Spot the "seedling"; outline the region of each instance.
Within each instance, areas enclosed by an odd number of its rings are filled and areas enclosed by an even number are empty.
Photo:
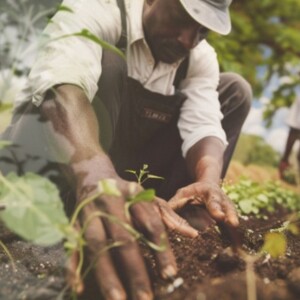
[[[141,202],[152,202],[155,198],[155,190],[153,189],[146,189],[137,194],[138,195],[128,197],[125,206],[125,213],[128,218],[129,218],[130,214],[129,215],[129,210],[132,205]],[[148,164],[143,164],[143,167],[138,172],[135,170],[128,169],[124,172],[130,173],[134,175],[136,179],[138,184],[141,185],[146,181],[149,179],[157,179],[161,180],[165,179],[163,177],[152,174],[151,175],[148,169]],[[132,185],[135,186],[135,184]]]
[[[146,180],[151,179],[158,179],[162,180],[164,179],[163,177],[152,174],[150,174],[150,172],[148,169],[148,164],[143,164],[143,165],[142,169],[138,170],[140,171],[138,172],[135,170],[128,169],[124,171],[133,174],[136,178],[137,181],[141,186]]]
[[[299,221],[298,217],[294,213],[280,228],[272,230],[264,235],[264,243],[261,249],[257,254],[251,255],[240,249],[238,251],[240,255],[246,263],[246,272],[247,294],[247,300],[256,300],[256,279],[255,275],[254,266],[255,262],[260,258],[265,255],[268,259],[272,257],[273,258],[278,258],[285,255],[287,247],[287,240],[285,234],[288,231],[297,236],[300,233],[298,225]]]
[[[291,211],[296,211],[300,210],[300,196],[295,192],[286,189],[281,186],[279,182],[272,182],[260,183],[254,182],[248,179],[242,179],[235,184],[224,184],[223,188],[225,192],[228,196],[235,204],[238,211],[240,215],[254,215],[259,218],[266,218],[264,211],[274,212],[277,205],[283,206]]]

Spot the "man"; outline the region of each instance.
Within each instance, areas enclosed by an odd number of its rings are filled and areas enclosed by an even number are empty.
[[[279,165],[279,170],[280,178],[282,179],[286,178],[284,174],[286,170],[290,168],[289,158],[294,145],[297,140],[300,140],[300,97],[298,97],[295,101],[291,107],[288,115],[287,122],[288,126],[290,127],[288,137],[286,143],[284,152]],[[300,149],[299,147],[297,157],[299,173],[300,175]]]
[[[228,7],[231,0],[144,0],[125,1],[126,8],[120,10],[122,1],[117,5],[114,0],[67,0],[62,3],[72,9],[72,13],[62,10],[55,15],[44,32],[52,38],[42,51],[31,72],[26,97],[28,102],[17,109],[13,121],[5,136],[13,140],[18,146],[14,154],[18,163],[18,171],[30,169],[48,176],[61,187],[64,178],[71,178],[70,185],[76,188],[77,203],[95,191],[100,179],[113,178],[123,196],[118,197],[104,196],[85,208],[81,218],[83,224],[95,210],[101,209],[138,228],[153,242],[159,244],[165,237],[164,225],[193,237],[198,234],[169,208],[179,209],[187,204],[204,204],[213,218],[233,226],[238,226],[238,219],[233,205],[220,188],[220,179],[224,176],[242,125],[249,109],[251,97],[250,87],[243,79],[233,74],[223,74],[220,78],[215,51],[204,39],[210,29],[222,34],[228,34],[231,28]],[[85,235],[88,245],[89,255],[92,259],[108,240],[124,242],[124,246],[117,248],[114,256],[107,252],[99,257],[95,266],[95,275],[105,299],[125,299],[126,295],[131,299],[152,299],[151,287],[139,248],[128,232],[118,225],[99,218],[93,218],[90,222]],[[142,187],[125,179],[124,169],[139,169],[143,163],[148,163],[151,172],[164,177],[165,181],[153,183],[159,196],[169,200],[169,205],[158,197],[153,203],[139,203],[131,207],[131,221],[126,218],[124,207],[126,198],[139,192]],[[168,245],[165,252],[155,252],[157,266],[162,278],[173,278],[177,271],[174,257]],[[127,61],[109,51],[105,51],[96,43],[79,34],[86,28],[92,35],[125,49]],[[61,189],[63,193],[69,191],[64,185]],[[53,172],[57,166],[63,173]],[[76,266],[75,255],[72,266]],[[72,206],[75,201],[69,197]],[[125,18],[122,10],[127,12]]]

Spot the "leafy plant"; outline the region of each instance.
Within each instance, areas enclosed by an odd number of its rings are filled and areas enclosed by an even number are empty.
[[[30,173],[20,177],[15,174],[11,173],[6,177],[0,176],[1,189],[0,192],[0,203],[6,208],[0,212],[0,217],[7,227],[26,239],[40,245],[51,245],[57,243],[65,237],[65,232],[68,231],[68,220],[64,212],[57,188],[49,181],[37,175]]]
[[[224,191],[228,196],[235,204],[238,211],[240,215],[246,215],[253,214],[257,217],[262,218],[266,218],[263,211],[274,212],[277,205],[279,205],[292,211],[296,211],[300,210],[300,196],[296,193],[290,190],[286,189],[281,186],[279,182],[270,182],[262,183],[254,182],[248,179],[242,179],[235,184],[231,184],[225,183],[223,186]]]
[[[140,202],[150,202],[154,200],[155,198],[155,190],[153,189],[147,189],[142,191],[136,195],[131,197],[128,197],[125,206],[125,212],[127,216],[128,218],[129,216],[129,210],[132,205],[137,203]],[[151,179],[164,179],[163,177],[151,174],[149,170],[148,169],[148,164],[143,164],[143,167],[138,172],[135,170],[128,169],[124,172],[130,173],[134,175],[136,179],[138,184],[142,185],[146,180]]]

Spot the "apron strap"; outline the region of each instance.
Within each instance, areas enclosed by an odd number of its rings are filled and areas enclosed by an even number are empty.
[[[174,79],[173,84],[175,88],[175,90],[178,90],[180,82],[186,77],[189,63],[189,57],[186,57],[181,63],[178,68]]]
[[[118,48],[123,52],[125,53],[127,49],[127,27],[126,16],[126,12],[124,0],[117,0],[117,3],[120,10],[121,16],[121,22],[122,30],[120,38],[116,46]]]

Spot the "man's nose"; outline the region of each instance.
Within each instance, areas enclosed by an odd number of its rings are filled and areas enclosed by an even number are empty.
[[[179,34],[177,39],[180,43],[186,50],[190,50],[196,46],[199,41],[199,38],[198,29],[192,28],[185,28],[187,29],[182,29]]]

